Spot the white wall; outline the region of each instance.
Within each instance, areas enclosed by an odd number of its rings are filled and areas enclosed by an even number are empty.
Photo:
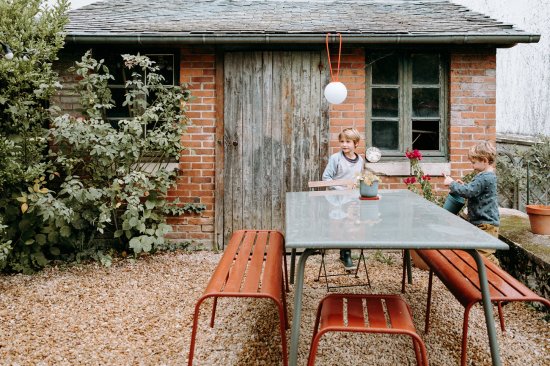
[[[550,136],[550,0],[451,0],[455,3],[459,4],[503,22],[513,24],[518,28],[529,33],[541,34],[541,38],[538,43],[520,44],[508,49],[498,49],[497,54],[497,132],[527,135],[534,135],[540,133]]]
[[[98,0],[70,0],[70,9],[75,9],[89,4],[95,2],[100,1]],[[47,3],[50,5],[54,4],[58,1],[56,0],[47,0]]]

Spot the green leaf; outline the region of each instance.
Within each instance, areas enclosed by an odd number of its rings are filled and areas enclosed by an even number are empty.
[[[56,247],[50,247],[49,251],[50,251],[51,254],[55,256],[59,256],[60,254],[60,249]]]
[[[69,237],[71,233],[71,229],[70,227],[65,225],[60,228],[60,235],[63,237]]]
[[[47,239],[46,235],[42,234],[37,234],[35,237],[36,241],[39,245],[43,245],[46,244],[47,240]]]

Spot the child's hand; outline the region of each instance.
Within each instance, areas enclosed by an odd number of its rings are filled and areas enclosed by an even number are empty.
[[[462,185],[465,183],[462,181],[463,180],[458,179],[457,178],[456,182]]]
[[[444,173],[443,174],[445,178],[443,183],[448,186],[449,185],[453,182],[455,181],[449,176]]]

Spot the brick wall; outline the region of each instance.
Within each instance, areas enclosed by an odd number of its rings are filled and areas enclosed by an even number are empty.
[[[80,60],[84,52],[82,51],[75,51],[71,52],[67,51],[63,51],[60,55],[59,60],[53,64],[53,68],[58,72],[61,85],[64,87],[58,91],[52,98],[52,104],[59,106],[61,109],[61,114],[69,113],[76,116],[81,115],[82,109],[79,96],[75,90],[78,81],[75,75],[67,70],[75,65],[75,61]]]
[[[330,123],[329,131],[330,135],[329,146],[330,155],[339,151],[338,135],[343,129],[352,127],[357,129],[362,137],[359,148],[357,151],[362,154],[364,153],[365,123],[365,57],[363,48],[343,48],[342,51],[338,81],[342,82],[346,87],[348,92],[346,100],[342,104],[336,105],[330,105],[329,113]],[[336,77],[338,61],[338,53],[331,50],[331,60],[334,76]]]
[[[450,73],[450,91],[449,95],[450,109],[450,144],[451,176],[460,178],[471,170],[471,164],[467,157],[469,147],[481,141],[489,141],[496,145],[496,51],[488,53],[476,54],[453,54],[451,58]]]
[[[180,161],[180,171],[178,176],[176,189],[169,192],[170,196],[179,197],[182,202],[204,203],[207,209],[199,215],[191,214],[181,217],[168,218],[168,222],[173,226],[173,232],[168,235],[170,239],[193,242],[194,246],[212,247],[214,239],[214,223],[215,139],[215,127],[216,123],[215,114],[216,97],[215,92],[215,50],[202,47],[186,47],[181,50],[180,81],[189,85],[193,98],[187,106],[187,114],[193,123],[182,137],[182,144],[188,149],[183,152]]]

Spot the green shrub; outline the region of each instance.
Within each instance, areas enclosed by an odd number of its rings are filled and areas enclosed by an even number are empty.
[[[132,76],[126,83],[127,91],[124,106],[131,109],[133,117],[113,125],[104,119],[106,111],[114,106],[107,83],[112,77],[102,61],[94,60],[87,52],[74,70],[80,78],[78,90],[85,113],[81,118],[65,115],[51,118],[60,109],[49,106],[50,97],[59,85],[51,66],[64,42],[63,28],[66,23],[67,0],[60,0],[55,9],[41,8],[42,0],[15,0],[0,4],[0,38],[11,46],[16,57],[10,61],[0,57],[0,209],[0,270],[30,273],[45,266],[51,260],[79,260],[93,258],[109,265],[113,250],[138,253],[171,247],[164,237],[171,229],[164,216],[203,211],[204,205],[167,200],[167,193],[177,175],[164,169],[167,160],[177,159],[182,150],[181,137],[188,122],[183,105],[191,97],[185,86],[165,86],[153,62],[144,56],[123,55],[123,60]]]

